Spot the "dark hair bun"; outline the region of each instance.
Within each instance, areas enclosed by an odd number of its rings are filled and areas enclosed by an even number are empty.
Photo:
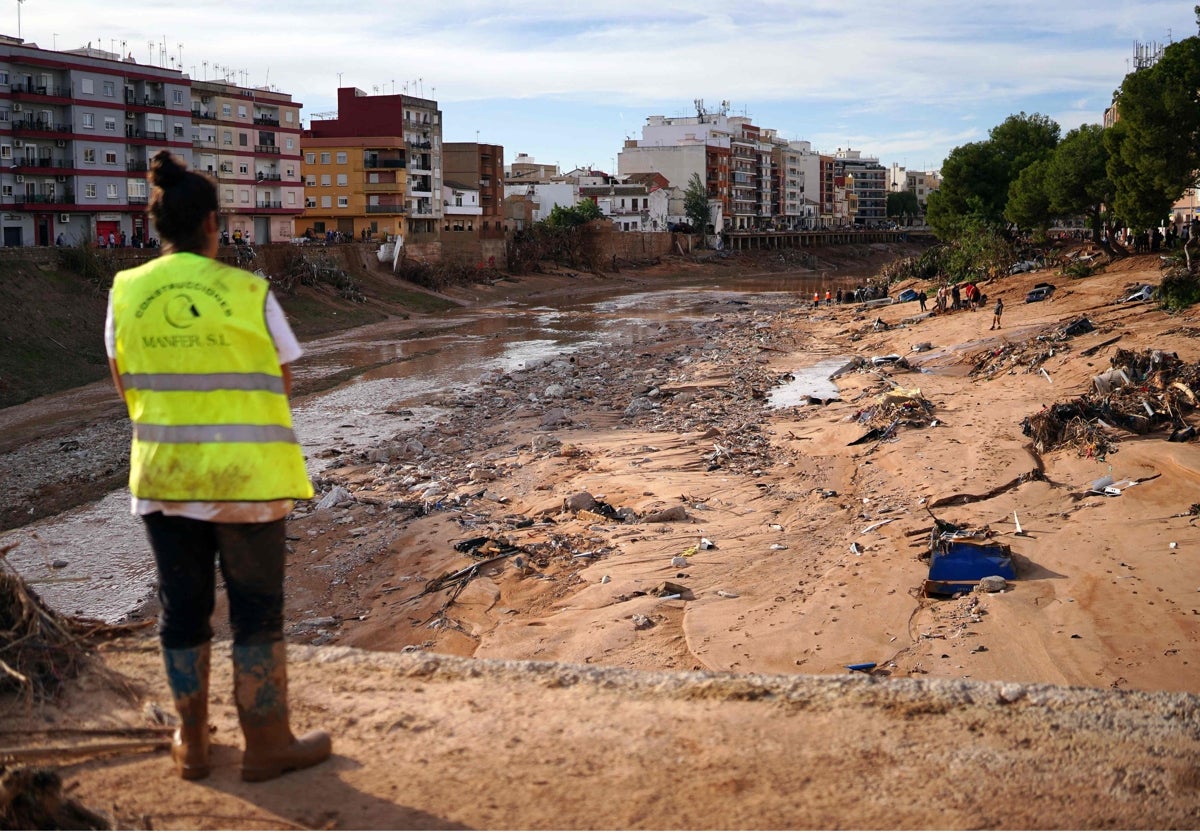
[[[183,162],[166,150],[160,150],[151,160],[149,168],[149,179],[152,184],[162,189],[168,189],[181,181],[187,171],[186,167]]]

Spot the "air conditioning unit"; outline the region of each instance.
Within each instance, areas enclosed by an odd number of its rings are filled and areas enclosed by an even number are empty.
[[[65,148],[67,144],[67,141],[63,139],[56,140],[57,147],[61,148]]]
[[[61,183],[65,183],[67,180],[67,176],[63,175],[58,175],[57,178],[57,182]]]
[[[23,111],[23,107],[21,103],[12,103],[12,112],[19,113]]]
[[[58,218],[60,223],[68,223],[70,220],[70,215],[66,213],[60,213]]]
[[[25,176],[21,174],[16,174],[15,179],[16,183],[20,184],[25,182]]]
[[[211,96],[201,96],[200,101],[205,104],[207,104],[211,102]]]
[[[17,139],[13,141],[13,148],[23,148],[23,141]]]

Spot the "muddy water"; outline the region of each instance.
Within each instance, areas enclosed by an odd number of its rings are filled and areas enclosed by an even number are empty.
[[[397,438],[437,419],[439,398],[477,388],[488,375],[531,367],[565,354],[603,354],[606,347],[622,346],[655,336],[664,320],[708,319],[713,313],[751,305],[775,306],[791,304],[795,299],[786,282],[777,279],[719,290],[699,287],[611,296],[573,296],[537,306],[503,305],[477,311],[385,322],[306,344],[306,355],[293,366],[298,385],[346,375],[341,385],[294,400],[294,424],[314,475],[326,465],[325,450],[369,445]],[[18,543],[7,558],[51,606],[59,611],[117,622],[154,596],[154,566],[139,522],[130,515],[128,491],[119,490],[98,501],[0,535],[0,544]]]

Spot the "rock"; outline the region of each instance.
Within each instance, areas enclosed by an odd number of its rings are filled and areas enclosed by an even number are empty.
[[[654,626],[654,622],[647,616],[640,614],[634,614],[632,619],[635,629],[641,630],[650,628]]]
[[[533,437],[531,447],[535,452],[544,451],[549,451],[561,446],[561,441],[551,435],[545,434],[538,434]]]
[[[331,508],[342,503],[351,501],[351,497],[348,491],[339,486],[334,486],[321,500],[316,506],[316,510],[323,510]]]
[[[53,560],[50,564],[52,568],[57,569],[64,568],[70,563],[62,558]]]
[[[561,384],[555,383],[548,386],[544,389],[543,396],[549,399],[559,399],[565,396],[566,390]]]
[[[546,412],[542,417],[540,421],[540,428],[550,428],[560,426],[567,425],[571,422],[567,413],[562,407],[555,407]]]
[[[596,505],[596,499],[588,491],[581,491],[573,494],[563,501],[563,510],[574,512],[592,510]]]
[[[643,514],[641,517],[641,522],[646,523],[682,522],[688,521],[688,515],[686,509],[682,506],[674,506],[660,511]]]
[[[1007,589],[1007,582],[1003,577],[993,575],[981,578],[978,588],[981,592],[991,593],[1002,592]]]
[[[680,556],[672,557],[671,566],[677,568],[684,568],[690,565],[686,558]]]
[[[1027,690],[1023,685],[1014,683],[1009,683],[1002,686],[999,691],[999,697],[1002,703],[1013,703],[1026,696]]]
[[[627,406],[623,413],[624,417],[630,417],[649,412],[655,409],[656,405],[654,401],[646,397],[637,397]]]

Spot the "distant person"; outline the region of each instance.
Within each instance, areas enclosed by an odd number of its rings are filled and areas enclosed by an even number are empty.
[[[156,565],[161,614],[158,626],[167,679],[180,720],[170,750],[181,778],[202,779],[211,773],[208,708],[215,570],[219,563],[229,601],[235,703],[245,744],[241,773],[243,781],[262,781],[324,761],[332,753],[330,736],[316,731],[297,740],[290,728],[287,695],[286,647],[283,637],[283,585],[286,560],[285,521],[295,499],[314,495],[294,432],[288,400],[291,364],[302,352],[265,280],[215,260],[220,236],[216,184],[163,149],[149,162],[149,214],[164,243],[163,256],[115,275],[104,336],[114,381],[133,422],[129,478],[133,513],[142,517]]]
[[[1004,305],[1001,298],[998,298],[994,307],[994,315],[992,324],[990,329],[1001,329],[1001,321]]]
[[[924,312],[927,311],[927,295],[924,289],[919,291],[917,299],[919,303],[920,307],[920,311]]]
[[[63,247],[65,244],[65,240],[64,236],[61,232],[57,235],[56,242],[56,247]]]

